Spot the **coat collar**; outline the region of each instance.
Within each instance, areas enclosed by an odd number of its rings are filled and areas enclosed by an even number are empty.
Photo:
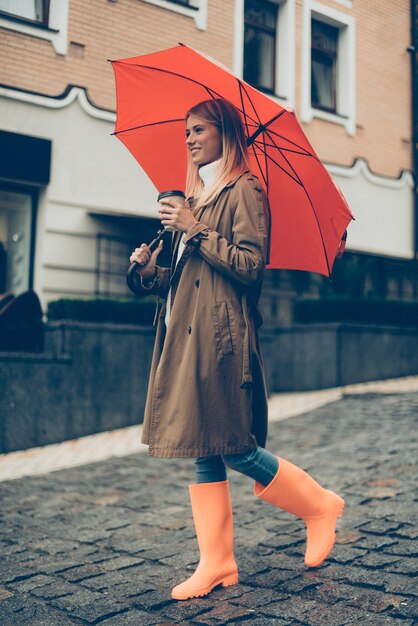
[[[245,176],[252,175],[250,171],[250,170],[247,169],[229,182],[225,187],[226,188],[224,189],[233,187],[237,182],[240,179]]]
[[[232,188],[236,184],[238,180],[245,176],[250,176],[254,175],[248,169],[243,172],[234,178],[222,189],[218,195],[219,196],[226,189]],[[187,200],[189,204],[190,208],[192,208],[195,203],[195,199],[192,197],[188,197]]]

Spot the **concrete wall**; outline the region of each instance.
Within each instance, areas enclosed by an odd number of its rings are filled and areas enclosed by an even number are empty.
[[[379,255],[386,255],[390,257],[410,259],[414,258],[414,214],[413,181],[412,175],[405,170],[397,180],[375,175],[364,160],[359,159],[350,167],[345,168],[333,165],[328,165],[328,170],[343,193],[355,218],[350,224],[348,231],[347,249]]]
[[[50,323],[46,325],[45,352],[41,354],[0,353],[0,378],[2,389],[0,396],[0,452],[47,444],[138,423],[142,420],[148,376],[154,339],[154,329],[135,326],[119,326],[108,324],[70,324]]]
[[[109,324],[50,323],[46,325],[45,352],[41,354],[0,353],[0,453],[43,445],[138,423],[142,421],[154,336],[154,329],[135,326],[121,326]],[[415,329],[332,324],[296,325],[289,328],[264,328],[261,335],[269,392],[308,390],[338,386],[346,384],[413,374],[418,374],[418,334]]]
[[[269,387],[273,392],[310,390],[342,386],[354,383],[418,374],[418,334],[415,328],[408,328],[334,323],[336,324],[322,324],[296,325],[286,328],[265,329],[262,335],[262,343]]]

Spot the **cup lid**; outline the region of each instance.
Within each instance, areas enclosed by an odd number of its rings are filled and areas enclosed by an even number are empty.
[[[166,197],[175,196],[179,196],[184,198],[186,197],[184,192],[180,190],[171,190],[167,191],[164,191],[158,194],[157,202]]]

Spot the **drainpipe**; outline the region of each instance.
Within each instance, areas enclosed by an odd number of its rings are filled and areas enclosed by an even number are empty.
[[[415,268],[413,289],[414,299],[418,299],[418,201],[418,107],[418,64],[417,60],[418,52],[418,0],[411,0],[411,43],[407,50],[410,54],[411,60],[411,89],[412,121],[412,159],[414,186],[414,264]]]

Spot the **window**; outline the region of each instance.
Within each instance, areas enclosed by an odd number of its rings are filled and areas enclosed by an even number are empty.
[[[336,82],[337,60],[338,29],[330,25],[314,19],[312,20],[311,37],[311,102],[312,106],[336,113]]]
[[[31,240],[33,204],[31,195],[27,194],[8,191],[1,189],[0,194],[0,293],[11,291],[16,295],[30,289],[31,253],[32,244]]]
[[[295,77],[295,0],[235,0],[234,38],[233,57],[233,72],[247,82],[270,96],[281,105],[287,107],[294,107]]]
[[[301,122],[310,123],[315,117],[344,126],[348,134],[355,135],[356,125],[355,37],[355,21],[353,16],[313,0],[304,0],[303,11],[302,44]]]
[[[276,47],[278,4],[264,0],[246,0],[244,18],[244,70],[243,74],[244,80],[259,89],[271,93],[276,93]]]
[[[126,258],[130,256],[131,250],[136,247],[138,239],[137,239],[99,233],[96,236],[96,258],[95,281],[95,295],[116,296],[123,296],[130,292],[125,281],[121,281],[121,276],[124,276],[126,272]]]
[[[0,12],[9,17],[24,20],[30,22],[34,22],[41,25],[48,26],[49,8],[49,0],[0,0]]]
[[[30,36],[47,40],[51,42],[57,54],[64,55],[67,53],[68,9],[69,0],[0,0],[0,27],[6,28]]]

